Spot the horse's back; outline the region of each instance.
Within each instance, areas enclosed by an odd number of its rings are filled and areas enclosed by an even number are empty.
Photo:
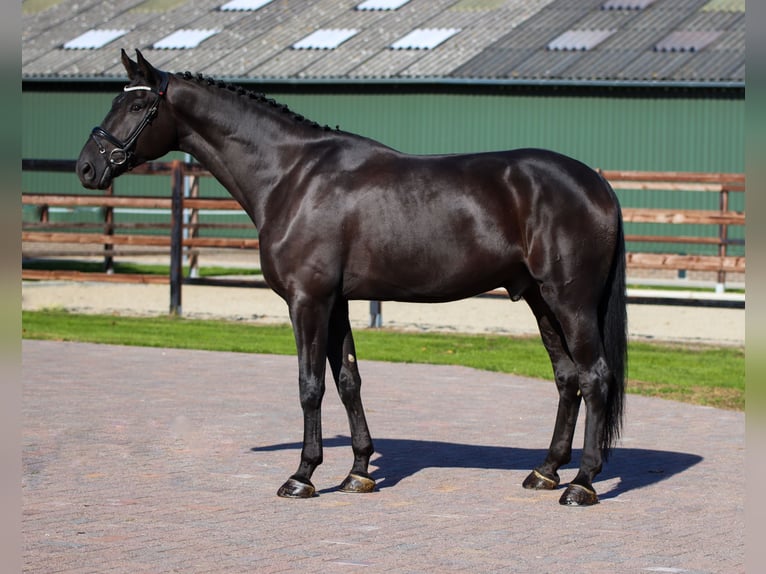
[[[609,243],[616,202],[608,185],[595,171],[575,159],[545,150],[523,149],[501,152],[437,156],[411,156],[395,153],[361,162],[357,172],[348,176],[354,188],[337,192],[343,201],[337,206],[344,235],[337,240],[343,247],[343,290],[349,298],[373,298],[415,301],[436,301],[458,299],[503,286],[519,295],[536,276],[548,272],[540,262],[564,256],[574,259],[601,257],[597,252],[590,255],[575,253],[579,246],[599,251],[605,241]]]

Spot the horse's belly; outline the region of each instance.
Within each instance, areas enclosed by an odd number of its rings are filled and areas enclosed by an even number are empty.
[[[419,262],[413,261],[397,266],[370,265],[363,269],[348,269],[344,275],[343,288],[344,296],[350,299],[375,300],[390,300],[406,302],[441,302],[458,300],[473,296],[514,283],[514,277],[522,278],[528,275],[521,266],[504,265],[496,261],[494,266],[488,266],[480,260],[466,261],[455,260],[448,266],[429,265],[426,261]]]
[[[464,198],[462,202],[450,195],[452,201],[437,196],[426,208],[413,208],[408,212],[399,204],[378,209],[379,217],[364,224],[348,225],[357,233],[344,239],[343,278],[343,293],[350,299],[396,300],[403,301],[450,301],[473,296],[503,285],[523,262],[523,253],[516,228],[474,202]]]

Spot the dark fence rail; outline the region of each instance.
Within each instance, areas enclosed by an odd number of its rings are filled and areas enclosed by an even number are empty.
[[[199,198],[199,179],[211,175],[197,164],[173,161],[146,163],[134,169],[132,175],[169,176],[170,197],[119,196],[112,185],[102,195],[22,193],[22,204],[36,207],[35,221],[25,221],[22,226],[23,258],[28,259],[55,255],[72,257],[103,256],[103,271],[95,273],[22,269],[22,279],[55,279],[170,283],[170,313],[181,313],[181,286],[185,283],[213,283],[225,285],[264,284],[259,282],[195,280],[199,251],[205,248],[232,249],[259,249],[258,239],[230,237],[199,237],[201,228],[224,230],[243,227],[236,224],[199,224],[199,213],[204,210],[242,211],[240,205],[231,198]],[[745,191],[745,174],[712,173],[615,171],[599,170],[615,189],[687,191],[717,193],[719,197],[717,210],[703,210],[623,207],[625,223],[658,223],[671,225],[700,224],[719,226],[717,237],[672,234],[655,235],[628,234],[625,241],[716,246],[716,255],[687,255],[675,253],[628,252],[628,269],[661,269],[715,272],[722,292],[728,272],[745,273],[745,257],[727,253],[730,245],[743,245],[745,240],[729,237],[730,226],[745,226],[745,213],[729,209],[729,194]],[[170,272],[168,277],[144,274],[114,274],[114,258],[157,255],[159,249],[170,255]],[[170,223],[114,222],[114,209],[123,207],[170,211]],[[84,207],[99,208],[104,216],[97,222],[50,222],[49,211],[51,207]],[[23,159],[22,171],[74,173],[75,160]],[[184,278],[182,262],[185,255],[190,262],[190,275]],[[61,250],[61,245],[77,245],[71,251]],[[54,244],[58,246],[55,251],[47,247]]]

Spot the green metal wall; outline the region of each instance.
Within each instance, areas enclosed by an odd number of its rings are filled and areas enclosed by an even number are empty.
[[[345,95],[324,96],[306,95],[284,95],[279,98],[297,111],[317,121],[371,137],[408,153],[447,153],[506,149],[518,147],[545,147],[571,155],[597,168],[684,171],[742,171],[744,167],[744,100],[625,98],[563,96],[559,97],[541,96],[419,94],[375,96]]]
[[[400,150],[412,153],[450,153],[534,146],[554,149],[573,156],[597,168],[685,171],[744,171],[744,99],[650,98],[629,97],[621,98],[567,96],[422,94],[399,95],[331,94],[312,95],[274,94],[276,98],[314,120],[377,139]],[[45,92],[23,92],[22,155],[28,157],[75,158],[92,126],[99,123],[108,110],[114,94]]]
[[[458,94],[454,93],[382,94],[269,94],[315,121],[370,137],[409,153],[450,153],[530,147],[541,147],[556,150],[603,169],[675,171],[744,172],[744,99],[712,97],[620,97],[543,94]],[[109,108],[114,93],[23,92],[23,128],[22,155],[26,158],[76,158],[92,127],[99,123]],[[644,193],[620,192],[622,204],[637,207],[677,207],[687,209],[717,208],[718,195],[709,193]],[[22,183],[25,190],[40,192],[83,192],[75,175],[23,174]],[[132,177],[120,180],[120,193],[167,194],[168,184],[159,178]],[[716,235],[717,226],[684,226],[683,234]],[[667,230],[643,224],[626,230],[630,233],[668,234]],[[225,191],[212,181],[203,182],[204,194],[225,195]],[[731,199],[732,209],[745,209],[742,194],[734,194]],[[640,249],[666,250],[668,246],[640,245]],[[744,229],[732,229],[732,237],[744,236]],[[688,253],[706,253],[711,248],[693,248]]]

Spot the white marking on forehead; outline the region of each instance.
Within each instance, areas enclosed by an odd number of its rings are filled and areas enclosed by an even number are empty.
[[[347,358],[350,363],[354,363],[356,359],[355,358],[353,354],[349,354]]]
[[[123,90],[124,92],[139,91],[153,91],[153,88],[146,86],[125,86]]]

